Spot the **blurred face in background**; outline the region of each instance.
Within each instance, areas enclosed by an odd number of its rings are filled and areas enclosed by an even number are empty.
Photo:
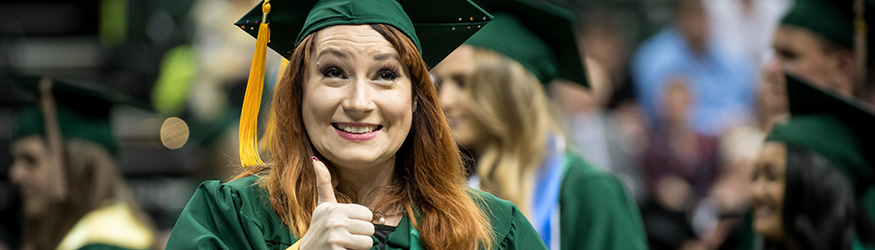
[[[788,103],[786,91],[786,79],[784,75],[783,67],[780,60],[774,57],[767,60],[762,69],[763,73],[762,76],[761,97],[762,99],[760,105],[765,108],[764,112],[771,114],[779,114],[788,112]]]
[[[680,77],[675,77],[670,83],[665,86],[663,97],[663,118],[669,127],[685,127],[689,119],[690,107],[692,106],[693,98],[684,80]]]
[[[47,147],[42,137],[38,136],[29,136],[13,142],[12,147],[12,155],[14,159],[9,173],[10,179],[13,183],[19,186],[23,200],[23,206],[25,215],[31,216],[43,214],[48,210],[53,199],[50,190],[53,190],[53,182],[49,181],[52,161]]]
[[[854,56],[852,50],[837,48],[824,38],[804,28],[787,25],[780,25],[776,30],[773,40],[773,48],[775,52],[775,59],[782,70],[801,76],[822,87],[833,89],[843,94],[851,96],[853,89]]]
[[[752,206],[754,214],[754,230],[766,238],[775,241],[782,241],[785,237],[783,228],[782,217],[783,206],[786,178],[786,163],[787,151],[785,143],[775,142],[767,142],[762,149],[755,165],[753,174],[752,193]]]
[[[709,32],[709,24],[707,14],[700,0],[681,0],[677,2],[676,11],[676,25],[686,40],[691,49],[697,52],[704,52],[707,43]]]
[[[311,58],[305,78],[302,111],[304,125],[315,149],[331,162],[348,169],[359,170],[381,165],[389,165],[409,133],[412,123],[413,108],[411,79],[408,68],[401,63],[398,51],[379,33],[368,25],[340,25],[326,28],[316,34],[315,56]]]
[[[439,86],[439,93],[440,103],[445,114],[449,125],[453,132],[456,142],[464,146],[470,146],[475,145],[482,140],[483,135],[482,130],[472,116],[467,107],[469,101],[466,93],[467,81],[469,77],[473,72],[475,67],[474,48],[464,44],[448,56],[439,64],[430,71],[434,78],[437,86]]]

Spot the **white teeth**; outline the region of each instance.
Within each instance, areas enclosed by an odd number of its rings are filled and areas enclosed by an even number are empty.
[[[367,133],[375,131],[377,128],[377,126],[364,126],[360,127],[356,126],[349,126],[338,124],[337,123],[336,127],[341,130],[345,132],[352,133],[360,134],[363,133]]]

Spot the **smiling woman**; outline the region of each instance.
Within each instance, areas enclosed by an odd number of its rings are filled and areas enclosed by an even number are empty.
[[[867,211],[864,205],[866,191],[872,189],[875,165],[872,156],[865,153],[875,134],[869,131],[875,123],[875,115],[853,103],[859,101],[838,96],[838,92],[825,91],[793,76],[787,75],[789,100],[793,117],[787,122],[777,125],[770,134],[761,151],[754,170],[752,188],[753,229],[764,239],[764,249],[874,249],[875,233],[871,219],[872,211]]]
[[[428,73],[425,58],[439,61],[476,30],[454,32],[444,20],[454,20],[459,16],[469,16],[464,25],[482,25],[491,17],[469,1],[418,1],[403,5],[393,0],[323,0],[287,2],[260,5],[237,23],[244,28],[251,18],[264,18],[262,11],[274,13],[268,26],[282,30],[265,36],[266,25],[261,23],[258,41],[270,40],[269,45],[289,59],[288,68],[274,91],[268,128],[269,153],[265,164],[256,164],[226,183],[211,181],[201,185],[183,212],[169,240],[167,249],[545,249],[544,245],[526,219],[512,203],[466,187],[461,157],[437,103],[437,95]],[[445,42],[418,40],[428,36],[444,38]],[[291,41],[287,33],[299,30],[298,38]],[[435,18],[436,10],[446,10],[448,15]],[[482,17],[483,22],[473,22],[473,16]],[[261,84],[257,79],[248,84]]]

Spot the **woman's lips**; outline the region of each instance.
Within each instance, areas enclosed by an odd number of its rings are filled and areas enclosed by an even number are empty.
[[[341,138],[352,141],[365,141],[370,140],[376,137],[377,133],[382,129],[383,125],[369,124],[345,123],[331,123],[332,126]]]
[[[768,206],[764,206],[760,205],[762,206],[754,206],[754,214],[753,214],[755,219],[762,219],[767,218],[772,215],[774,210],[772,207]]]

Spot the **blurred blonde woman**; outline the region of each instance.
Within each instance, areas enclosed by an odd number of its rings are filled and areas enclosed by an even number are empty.
[[[439,83],[441,103],[458,143],[471,152],[477,162],[469,183],[517,204],[530,221],[550,249],[646,249],[646,242],[639,212],[619,181],[614,177],[595,168],[569,149],[560,116],[547,95],[543,85],[558,77],[587,86],[586,74],[574,38],[571,15],[565,10],[552,5],[523,1],[487,2],[483,4],[496,18],[449,56],[431,72]]]

